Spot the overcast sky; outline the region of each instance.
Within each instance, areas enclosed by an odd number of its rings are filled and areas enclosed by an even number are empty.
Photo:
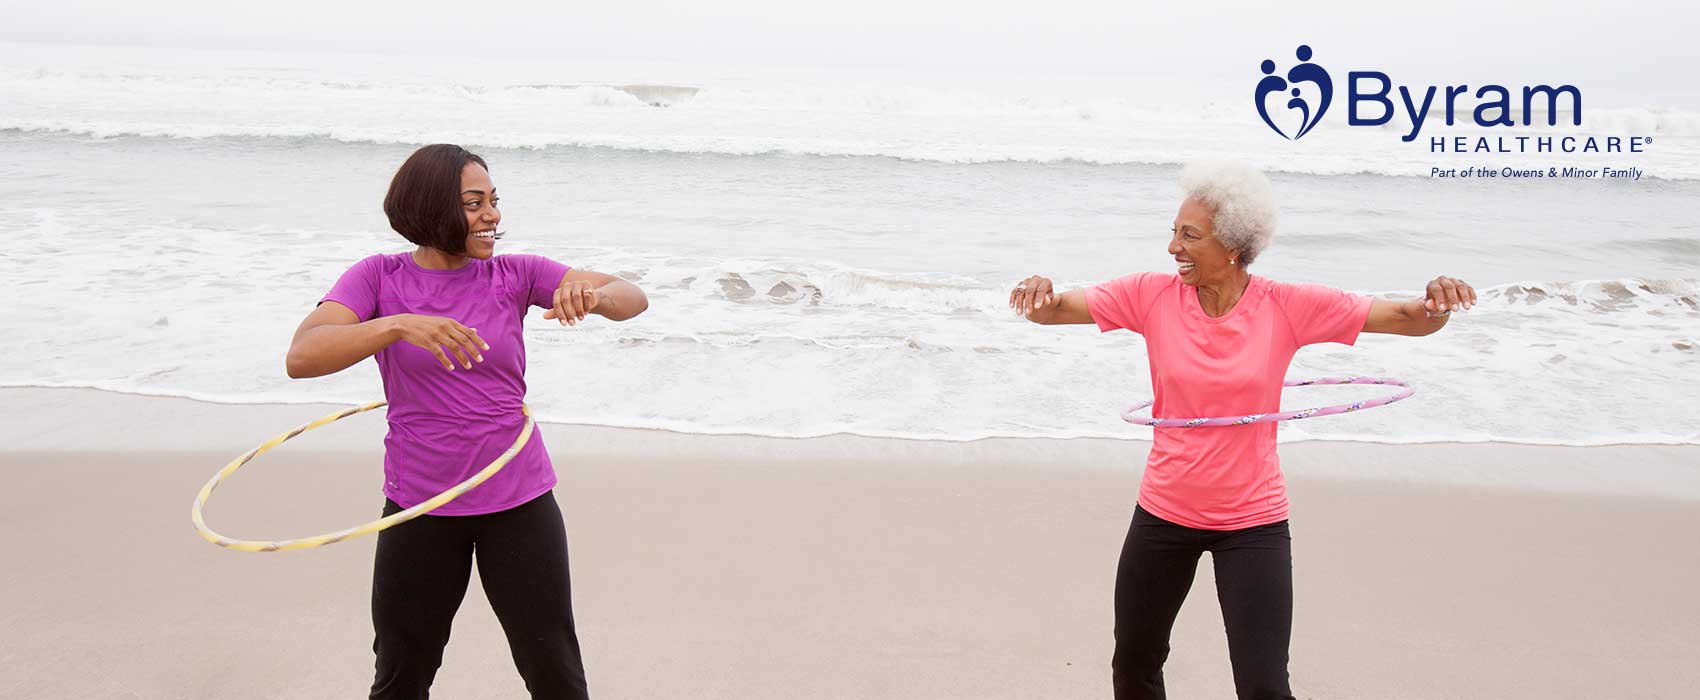
[[[835,3],[759,0],[572,2],[375,2],[312,0],[246,3],[223,0],[162,0],[121,4],[66,0],[24,4],[6,0],[0,39],[36,42],[263,48],[301,48],[573,60],[625,60],[782,66],[856,66],[940,69],[1162,73],[1185,61],[1192,76],[1243,76],[1265,56],[1289,66],[1293,46],[1308,42],[1329,70],[1376,68],[1391,72],[1397,82],[1500,83],[1571,82],[1602,95],[1683,94],[1696,90],[1693,70],[1700,65],[1700,14],[1690,2],[1529,3],[1516,7],[1470,0],[1447,0],[1402,6],[1363,2],[1300,3],[1130,2],[944,2],[869,0]]]

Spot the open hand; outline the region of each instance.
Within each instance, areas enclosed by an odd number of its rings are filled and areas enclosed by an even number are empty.
[[[466,326],[451,318],[417,314],[400,314],[389,317],[401,339],[431,352],[447,370],[453,371],[454,367],[450,359],[450,355],[467,369],[471,369],[474,361],[483,362],[481,351],[490,348],[478,335],[475,329]]]

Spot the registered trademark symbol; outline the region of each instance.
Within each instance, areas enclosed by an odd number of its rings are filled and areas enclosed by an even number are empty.
[[[1653,142],[1653,138],[1651,137],[1646,137],[1643,141],[1643,143],[1649,145]]]

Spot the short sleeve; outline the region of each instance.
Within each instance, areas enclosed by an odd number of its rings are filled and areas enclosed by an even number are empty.
[[[1147,312],[1166,281],[1161,274],[1142,272],[1128,275],[1087,288],[1085,295],[1088,311],[1100,329],[1105,332],[1123,328],[1140,333],[1144,332]]]
[[[1371,297],[1314,284],[1292,284],[1274,283],[1272,290],[1288,321],[1298,345],[1332,342],[1353,345],[1364,327],[1373,301]]]
[[[362,322],[368,321],[377,315],[379,290],[383,259],[382,255],[374,255],[361,260],[344,272],[331,289],[319,302],[334,301],[352,310]]]
[[[527,292],[527,301],[529,305],[547,309],[552,307],[554,299],[553,294],[571,267],[540,255],[517,254],[506,256],[515,267],[515,271],[526,286]]]

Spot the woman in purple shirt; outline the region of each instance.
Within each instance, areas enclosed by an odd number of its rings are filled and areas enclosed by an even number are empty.
[[[643,313],[649,302],[639,287],[611,275],[571,268],[538,255],[494,255],[501,213],[485,160],[458,146],[439,144],[418,149],[396,173],[383,206],[392,228],[418,247],[412,251],[366,257],[347,271],[297,329],[287,357],[287,373],[295,379],[328,375],[375,356],[389,404],[385,445],[385,516],[415,505],[480,471],[514,443],[524,424],[525,368],[522,321],[530,305],[547,309],[543,316],[572,326],[594,313],[619,322]],[[485,592],[506,633],[516,665],[533,698],[587,698],[586,684],[571,608],[566,539],[562,517],[551,491],[557,481],[539,428],[513,459],[493,477],[432,513],[378,534],[372,593],[376,674],[370,698],[426,698],[476,559]]]

